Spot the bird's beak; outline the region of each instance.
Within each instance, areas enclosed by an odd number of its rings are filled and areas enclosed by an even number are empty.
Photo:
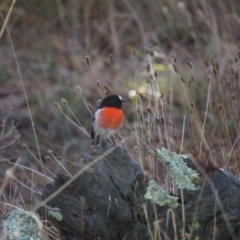
[[[129,100],[126,99],[122,99],[122,102],[127,102]]]

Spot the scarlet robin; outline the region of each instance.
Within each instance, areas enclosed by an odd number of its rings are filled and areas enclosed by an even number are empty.
[[[118,95],[109,95],[103,99],[100,104],[100,105],[94,115],[93,121],[92,123],[91,136],[92,144],[93,146],[102,143],[104,137],[108,137],[115,133],[120,127],[123,121],[123,118],[122,103],[126,101],[126,99],[122,99],[122,97]]]

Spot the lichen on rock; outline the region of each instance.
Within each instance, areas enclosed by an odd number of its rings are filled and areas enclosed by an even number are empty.
[[[162,163],[163,163],[167,170],[169,175],[178,188],[183,189],[193,190],[197,190],[200,188],[191,181],[194,179],[199,178],[199,174],[194,170],[188,167],[186,163],[185,163],[183,159],[186,158],[186,155],[180,155],[174,152],[172,152],[164,148],[160,149],[156,149],[156,154]]]

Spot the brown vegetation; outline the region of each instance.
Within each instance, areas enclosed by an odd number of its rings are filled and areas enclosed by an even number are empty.
[[[153,155],[153,149],[164,147],[176,152],[191,154],[191,158],[197,159],[212,177],[219,166],[230,172],[234,177],[239,178],[240,168],[239,161],[240,149],[239,134],[240,104],[239,93],[240,89],[239,82],[240,45],[238,46],[240,20],[238,16],[240,6],[237,1],[190,1],[180,2],[175,0],[165,1],[138,1],[134,0],[112,1],[108,0],[94,1],[21,1],[13,2],[5,0],[0,3],[0,93],[0,158],[1,214],[5,214],[14,206],[30,209],[37,203],[46,184],[52,181],[59,172],[72,176],[83,152],[92,152],[89,136],[92,115],[99,98],[110,92],[120,94],[130,100],[124,108],[125,116],[124,124],[116,139],[123,139],[123,144],[144,169],[149,174],[168,191],[176,194],[176,188],[167,177],[166,171]],[[4,19],[8,20],[5,26]]]

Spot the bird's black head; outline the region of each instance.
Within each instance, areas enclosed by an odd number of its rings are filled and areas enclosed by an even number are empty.
[[[121,109],[122,103],[126,101],[125,99],[122,99],[122,97],[118,95],[108,95],[108,96],[104,98],[101,102],[100,106],[99,107],[100,109],[106,107],[114,107],[120,109]]]

